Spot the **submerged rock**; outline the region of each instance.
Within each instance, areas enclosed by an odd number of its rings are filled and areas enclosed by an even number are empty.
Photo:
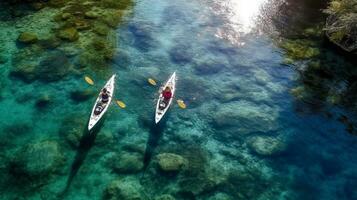
[[[86,11],[84,15],[86,18],[93,19],[97,18],[101,15],[97,12],[95,11],[88,11],[87,12]]]
[[[58,38],[54,37],[48,37],[50,38],[43,39],[39,41],[39,43],[41,46],[42,47],[46,49],[54,49],[58,47],[59,45],[60,47],[61,42]]]
[[[172,48],[169,52],[170,57],[172,61],[178,64],[186,64],[192,61],[193,59],[193,53],[190,45],[184,45],[180,44],[182,45],[178,45]]]
[[[203,75],[208,75],[215,74],[219,72],[226,67],[224,66],[226,65],[219,63],[217,63],[213,61],[209,62],[207,62],[198,64],[194,66],[196,74]]]
[[[266,132],[273,131],[277,129],[278,125],[275,120],[277,116],[277,111],[271,107],[264,104],[257,104],[242,100],[234,102],[222,104],[219,107],[213,115],[213,125],[216,129],[225,134],[225,136],[235,137],[243,134],[247,134],[257,132]]]
[[[123,173],[136,173],[141,171],[143,167],[143,156],[137,153],[129,153],[131,154],[124,152],[119,155],[115,157],[114,158],[111,162],[112,162],[113,168],[116,172]]]
[[[117,180],[113,180],[107,187],[104,192],[104,198],[102,199],[109,200],[142,200],[147,199],[142,196],[142,192],[138,186],[141,184],[133,181]]]
[[[57,81],[61,79],[67,75],[70,71],[71,64],[68,59],[62,51],[57,51],[50,54],[42,60],[36,70],[37,77],[41,80],[46,81]]]
[[[64,163],[64,158],[59,148],[59,145],[54,141],[44,141],[36,143],[27,145],[20,150],[17,154],[14,159],[11,163],[11,173],[14,175],[20,175],[22,174],[31,179],[36,178],[42,179],[60,169],[60,166]]]
[[[10,74],[13,78],[14,77],[18,78],[26,82],[31,82],[35,80],[36,78],[36,66],[31,64],[27,65],[18,65],[11,70]]]
[[[161,195],[155,198],[155,200],[175,200],[175,198],[173,196],[168,194],[163,194],[165,195]]]
[[[286,146],[281,139],[273,137],[267,136],[253,136],[248,140],[248,144],[249,148],[259,155],[264,156],[270,156],[278,154],[284,151],[286,147]]]
[[[79,36],[77,29],[76,29],[72,27],[68,27],[70,28],[66,28],[59,30],[59,31],[57,35],[60,38],[64,40],[70,41],[72,42],[78,40]]]
[[[77,102],[82,102],[88,100],[94,96],[95,96],[96,92],[90,89],[86,89],[84,90],[76,90],[71,92],[70,94],[70,98],[73,100]]]
[[[65,118],[62,122],[59,131],[59,135],[64,138],[65,138],[66,142],[73,148],[77,148],[84,133],[84,129],[86,132],[86,127],[87,119],[81,115],[79,115],[71,114],[70,117]]]
[[[187,166],[188,162],[186,159],[179,155],[171,153],[162,153],[156,156],[156,157],[158,161],[158,165],[160,169],[161,170],[165,172],[177,172],[181,170]]]
[[[47,106],[51,103],[51,99],[49,95],[43,95],[36,101],[35,106],[38,108],[43,108]]]
[[[18,38],[18,40],[19,42],[29,44],[37,42],[38,39],[36,34],[28,32],[24,32],[20,34]]]
[[[101,36],[105,36],[108,35],[108,34],[110,30],[109,28],[106,24],[98,23],[94,25],[93,31],[99,35]]]
[[[8,59],[6,58],[7,57],[1,54],[0,55],[0,64],[2,64],[6,63]]]
[[[224,193],[216,193],[216,194],[208,198],[208,200],[232,200],[234,199],[230,196]]]

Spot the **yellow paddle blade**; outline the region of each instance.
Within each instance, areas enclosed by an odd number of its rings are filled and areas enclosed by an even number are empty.
[[[177,103],[180,108],[185,109],[186,107],[186,105],[183,100],[177,100]]]
[[[125,103],[119,100],[116,101],[116,102],[119,107],[124,108],[126,107]]]
[[[86,82],[90,85],[94,85],[94,82],[90,77],[86,76],[84,78]]]
[[[157,85],[156,81],[154,79],[150,78],[149,77],[148,81],[150,84],[155,86],[156,85]]]

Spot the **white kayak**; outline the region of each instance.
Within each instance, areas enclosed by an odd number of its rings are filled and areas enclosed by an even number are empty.
[[[155,116],[155,123],[157,124],[162,118],[169,108],[173,100],[175,92],[176,74],[176,72],[174,72],[169,79],[165,84],[160,90],[160,94],[159,98],[157,102]],[[165,101],[163,96],[162,91],[162,90],[167,87],[169,87],[171,88],[172,96],[169,101]]]
[[[116,75],[114,74],[107,82],[100,92],[98,97],[92,110],[88,125],[88,131],[90,131],[97,123],[100,120],[107,110],[111,102],[113,96],[115,84],[115,79]],[[108,101],[104,103],[102,102],[101,93],[105,87],[109,95],[109,99]]]

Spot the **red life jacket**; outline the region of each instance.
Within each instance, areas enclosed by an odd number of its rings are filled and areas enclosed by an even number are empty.
[[[163,95],[164,99],[168,100],[169,99],[173,96],[172,95],[171,91],[163,91]]]

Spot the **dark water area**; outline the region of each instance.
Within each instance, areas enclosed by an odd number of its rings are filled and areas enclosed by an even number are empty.
[[[1,199],[183,199],[233,200],[238,199],[356,199],[357,174],[356,93],[356,64],[353,55],[349,55],[330,44],[322,31],[326,15],[321,12],[328,5],[328,1],[282,0],[169,1],[159,0],[122,1],[118,0],[85,1],[56,0],[39,3],[13,4],[0,3],[0,74],[0,120],[0,181]],[[88,120],[97,95],[110,76],[117,73],[113,102],[93,133],[87,131]],[[175,70],[177,74],[175,99],[168,112],[158,125],[153,122],[159,88]],[[183,100],[188,108],[182,110],[176,100]],[[121,108],[116,104],[117,100],[124,102],[127,107]],[[86,76],[93,80],[93,85],[85,83]],[[158,85],[149,84],[148,78],[154,79]]]

